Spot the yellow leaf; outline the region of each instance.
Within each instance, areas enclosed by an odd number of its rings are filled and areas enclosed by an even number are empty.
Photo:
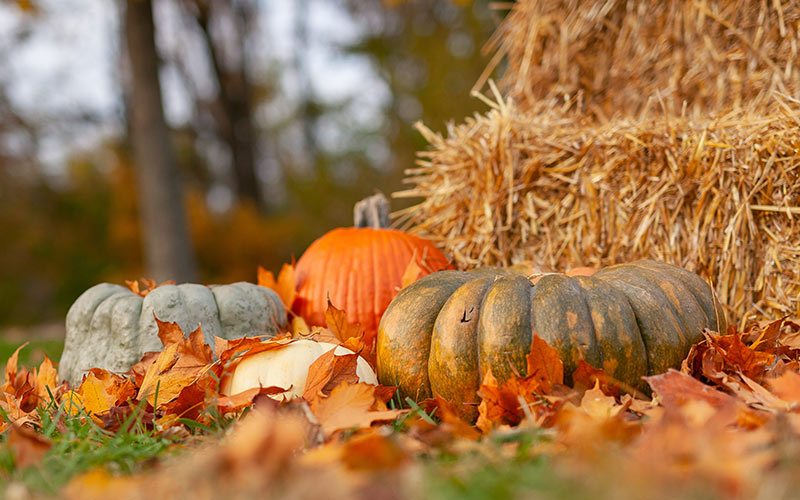
[[[116,403],[116,397],[110,394],[107,390],[107,382],[96,377],[94,373],[89,372],[83,381],[79,389],[79,393],[82,399],[84,409],[93,415],[95,415],[106,412]]]
[[[52,362],[46,355],[44,360],[40,365],[35,374],[36,378],[36,386],[37,394],[43,401],[49,401],[51,392],[54,396],[55,395],[58,377]],[[48,392],[48,386],[51,390]]]
[[[258,285],[269,288],[276,292],[283,302],[287,309],[291,309],[297,293],[296,286],[295,267],[290,264],[284,264],[276,280],[272,272],[267,270],[260,266],[258,269]]]

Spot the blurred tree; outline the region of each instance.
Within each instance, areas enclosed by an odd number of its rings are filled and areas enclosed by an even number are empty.
[[[254,3],[234,0],[185,0],[182,4],[195,20],[202,36],[217,90],[212,102],[208,106],[215,120],[218,131],[229,149],[233,169],[235,189],[240,200],[253,203],[257,206],[264,208],[262,196],[256,173],[256,146],[257,134],[253,124],[251,98],[252,86],[248,73],[248,60],[246,42],[257,7]]]
[[[272,2],[253,0],[151,0],[150,35],[156,27],[156,47],[149,47],[150,86],[163,102],[149,102],[160,123],[160,143],[150,154],[171,143],[185,197],[186,223],[194,247],[199,281],[216,283],[253,278],[258,264],[276,270],[329,228],[350,224],[354,202],[378,189],[388,193],[402,188],[403,169],[413,166],[415,152],[426,145],[412,125],[419,119],[440,130],[448,119],[458,120],[483,106],[468,93],[486,63],[478,49],[495,25],[485,0],[468,5],[450,0],[412,1],[389,8],[384,3],[349,0],[300,0]],[[131,154],[125,143],[138,141],[133,88],[134,60],[111,78],[128,85],[125,109],[119,90],[114,108],[23,109],[3,84],[24,73],[0,70],[0,233],[6,238],[0,256],[0,324],[60,319],[80,292],[99,281],[120,282],[140,276],[161,279],[145,267],[147,223],[142,212],[154,183],[139,180],[140,166],[153,164]],[[249,118],[253,138],[238,143],[251,145],[256,180],[266,211],[257,209],[237,188],[231,139],[235,113],[226,112],[220,79],[228,81],[227,92]],[[19,36],[6,29],[0,32],[0,61],[11,60],[27,42],[54,32],[66,43],[75,35],[57,13],[85,0],[52,0],[19,25]],[[69,141],[92,128],[75,124],[89,122],[105,126],[103,142],[82,142],[79,150]],[[119,57],[130,34],[121,17],[118,34],[109,33],[109,57]],[[67,150],[57,166],[43,164],[40,151],[55,144]],[[152,77],[160,72],[160,89]]]
[[[158,68],[159,59],[155,44],[155,32],[151,0],[125,0],[126,9],[123,15],[128,55],[131,71],[130,114],[133,149],[136,160],[137,188],[144,240],[146,265],[149,275],[158,281],[173,280],[180,282],[193,281],[195,277],[195,266],[184,209],[176,162],[164,116]]]

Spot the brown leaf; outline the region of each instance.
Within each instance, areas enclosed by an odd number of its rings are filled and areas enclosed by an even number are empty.
[[[229,413],[236,413],[252,405],[255,399],[259,396],[264,395],[268,396],[283,393],[287,389],[273,386],[271,387],[255,387],[231,396],[220,396],[217,401],[217,407],[222,414]]]
[[[17,348],[9,359],[7,360],[5,368],[5,381],[6,385],[11,384],[13,385],[16,379],[17,374],[18,370],[18,357],[19,353],[22,349],[28,345],[28,341]],[[8,392],[7,390],[4,392]]]
[[[307,337],[311,335],[311,329],[303,318],[299,316],[295,316],[292,318],[290,332],[291,330],[292,337]]]
[[[422,276],[423,272],[421,267],[417,263],[416,252],[411,258],[409,263],[406,268],[401,278],[401,282],[400,287],[401,290],[414,282]]]
[[[351,384],[343,383],[333,389],[328,398],[315,398],[310,407],[327,436],[339,430],[355,428],[368,427],[374,422],[390,421],[405,413],[405,410],[370,411],[375,401],[375,386],[363,383]]]
[[[658,396],[664,406],[679,406],[689,401],[697,399],[702,400],[717,408],[730,404],[736,399],[731,396],[702,383],[696,379],[678,371],[671,369],[667,373],[644,378]]]
[[[363,338],[363,330],[359,323],[351,324],[348,322],[346,312],[337,308],[328,299],[328,306],[325,314],[327,327],[332,331],[341,344],[352,338]]]
[[[435,394],[435,401],[437,410],[436,415],[442,423],[441,425],[454,436],[471,440],[476,440],[480,438],[480,432],[473,426],[468,423],[460,417],[454,403],[450,403],[439,396]]]
[[[592,417],[602,419],[607,419],[616,416],[625,411],[630,404],[624,405],[617,404],[616,399],[611,396],[607,396],[602,390],[600,386],[600,381],[596,380],[595,386],[591,389],[586,391],[582,397],[580,407],[587,414]]]
[[[336,347],[325,353],[314,361],[309,367],[306,385],[302,396],[306,401],[311,402],[316,398],[329,395],[334,388],[345,382],[353,384],[358,382],[358,377],[356,373],[358,354],[335,355]]]
[[[293,304],[297,294],[296,285],[295,269],[293,265],[284,263],[278,276],[277,280],[272,272],[267,270],[260,266],[258,268],[258,285],[269,288],[276,292],[288,310],[291,310]]]
[[[7,445],[14,454],[16,467],[23,469],[29,466],[39,464],[46,453],[52,446],[51,441],[38,433],[26,427],[12,423],[9,428],[9,432],[7,440]]]
[[[511,379],[501,386],[489,368],[477,393],[481,399],[479,406],[479,416],[476,426],[487,434],[495,424],[508,425],[518,425],[525,416],[521,406],[520,398],[524,398],[525,391],[520,391],[517,384],[510,383]]]
[[[162,343],[165,347],[170,344],[176,344],[182,341],[186,337],[179,325],[175,322],[164,322],[158,319],[153,313],[158,329],[158,336]]]

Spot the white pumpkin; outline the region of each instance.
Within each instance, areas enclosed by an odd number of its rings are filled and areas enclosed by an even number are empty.
[[[353,354],[351,350],[334,344],[303,339],[292,343],[281,349],[261,352],[253,355],[242,360],[221,390],[224,395],[233,395],[253,388],[274,386],[287,389],[287,391],[271,396],[276,399],[289,399],[302,396],[311,364],[324,354],[335,348],[334,356]],[[356,372],[360,382],[377,385],[378,381],[375,373],[367,362],[360,355],[357,359]]]

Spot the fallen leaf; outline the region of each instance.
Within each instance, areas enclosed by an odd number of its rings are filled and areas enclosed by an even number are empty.
[[[359,435],[343,443],[340,460],[351,470],[376,471],[396,468],[402,465],[408,460],[408,456],[394,440],[374,432]]]
[[[346,311],[336,308],[328,299],[328,306],[325,313],[327,328],[332,331],[341,344],[352,338],[363,338],[363,330],[359,323],[354,324],[348,323]]]
[[[527,356],[527,379],[535,379],[538,383],[540,392],[545,393],[551,392],[555,384],[563,384],[564,379],[563,364],[558,355],[558,351],[553,348],[537,335],[534,334],[531,345],[531,352]]]
[[[333,389],[328,398],[315,398],[310,408],[327,436],[339,430],[355,428],[368,427],[375,422],[390,421],[405,413],[405,410],[369,411],[375,401],[375,386],[363,383],[352,384],[343,383]]]
[[[261,395],[271,395],[283,393],[286,389],[272,386],[270,387],[260,387],[252,388],[242,392],[229,396],[220,396],[217,400],[217,407],[222,414],[229,413],[237,413],[253,404],[254,400]]]
[[[735,398],[711,387],[681,372],[671,369],[667,373],[644,378],[658,396],[662,404],[666,406],[679,406],[692,399],[702,399],[714,407],[720,407],[730,404]]]
[[[9,432],[7,440],[7,445],[14,455],[16,468],[23,469],[29,466],[39,464],[47,452],[51,449],[52,445],[51,441],[38,433],[26,427],[12,423],[9,428]]]
[[[356,373],[358,354],[335,355],[336,348],[328,351],[314,361],[309,367],[306,385],[302,396],[306,401],[311,402],[316,398],[329,395],[332,390],[343,383],[357,383],[359,379]]]
[[[288,310],[291,310],[293,304],[297,294],[296,285],[295,269],[293,265],[284,263],[278,276],[277,280],[272,272],[267,270],[260,266],[258,268],[258,285],[269,288],[276,292]]]
[[[89,372],[85,377],[78,391],[82,405],[86,412],[92,415],[100,414],[108,411],[117,401],[117,397],[109,393],[108,388],[110,384],[108,379],[102,380],[93,372]]]
[[[409,263],[406,268],[401,278],[400,291],[420,278],[423,273],[422,269],[417,263],[416,254],[416,250]]]
[[[178,397],[185,387],[197,381],[210,369],[213,359],[211,348],[206,346],[200,326],[186,338],[175,323],[158,322],[159,328],[159,336],[166,345],[146,371],[136,399],[145,400],[154,407],[168,403]]]
[[[157,284],[154,280],[150,280],[145,278],[141,278],[138,280],[125,280],[126,284],[132,292],[142,297],[144,297],[158,287],[166,285],[174,285],[175,281],[170,280]],[[142,289],[139,284],[140,280],[144,286]]]
[[[605,394],[600,387],[600,381],[597,380],[594,387],[584,393],[581,401],[580,408],[591,417],[602,419],[606,419],[614,417],[627,410],[630,405],[630,398],[627,405],[617,404],[616,399]]]
[[[54,398],[57,393],[58,381],[57,383],[58,377],[57,371],[49,357],[45,356],[45,358],[40,365],[38,369],[35,373],[37,394],[42,401],[49,401],[51,394]]]
[[[773,393],[778,396],[781,400],[792,403],[796,405],[800,405],[800,374],[793,372],[786,372],[781,377],[769,380],[769,385]]]
[[[603,369],[597,369],[593,367],[583,359],[578,362],[578,366],[572,375],[573,386],[578,391],[584,391],[595,386],[598,381],[603,393],[610,396],[619,397],[621,392],[620,387],[616,380],[608,376]]]

